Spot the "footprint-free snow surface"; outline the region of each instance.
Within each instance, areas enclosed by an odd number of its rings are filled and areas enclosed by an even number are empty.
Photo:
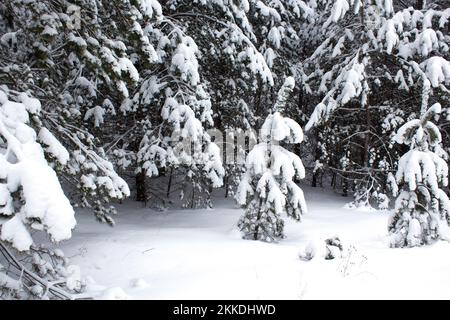
[[[107,299],[344,299],[450,299],[450,243],[441,241],[427,247],[407,249],[392,249],[388,247],[386,226],[389,212],[360,209],[346,209],[345,204],[349,199],[318,189],[305,189],[309,212],[300,224],[286,219],[286,238],[277,243],[265,243],[241,239],[235,224],[242,212],[231,199],[216,201],[214,210],[173,210],[159,212],[143,207],[133,201],[117,206],[119,213],[114,228],[93,222],[93,216],[82,211],[76,215],[78,224],[71,241],[61,245],[72,263],[80,267],[89,292],[98,298]],[[310,261],[302,261],[299,256],[306,246],[320,251],[322,240],[337,234],[345,248],[344,257],[326,260],[318,254]]]

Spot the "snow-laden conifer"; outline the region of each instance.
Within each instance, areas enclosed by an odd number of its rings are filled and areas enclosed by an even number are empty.
[[[304,178],[305,172],[302,162],[297,155],[287,150],[283,145],[300,143],[303,139],[303,133],[301,128],[294,120],[282,116],[286,102],[295,85],[293,77],[288,77],[279,92],[277,101],[271,112],[267,117],[260,131],[260,141],[248,154],[245,166],[246,170],[239,184],[236,196],[237,201],[245,210],[243,217],[239,220],[239,227],[243,234],[244,238],[257,240],[274,241],[283,237],[284,222],[281,216],[285,214],[295,220],[299,221],[303,213],[307,210],[303,192],[300,187],[296,184],[295,180]]]
[[[450,215],[450,201],[443,189],[448,186],[448,157],[446,153],[441,147],[442,138],[439,128],[432,122],[438,119],[441,112],[441,105],[437,103],[432,106],[418,119],[412,119],[399,128],[395,137],[396,143],[408,145],[410,150],[400,158],[396,175],[396,182],[401,187],[395,202],[395,209],[389,221],[389,232],[391,236],[391,247],[410,247],[428,244],[432,241],[446,236]]]
[[[59,242],[70,238],[76,223],[72,206],[63,191],[56,173],[46,158],[46,153],[50,154],[62,164],[66,164],[69,158],[69,153],[62,144],[43,126],[38,133],[32,126],[39,122],[41,114],[41,102],[25,93],[9,90],[4,85],[0,89],[0,299],[21,298],[66,298],[71,297],[66,290],[72,291],[81,289],[81,281],[70,285],[69,272],[66,268],[66,260],[61,252],[50,250],[40,245],[38,234],[44,234],[53,242]]]

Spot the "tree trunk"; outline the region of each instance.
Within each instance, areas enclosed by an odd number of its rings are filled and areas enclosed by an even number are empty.
[[[320,169],[313,171],[312,182],[312,187],[317,187],[317,181]],[[317,140],[315,143],[314,154],[315,161],[314,166],[316,166],[316,162],[318,161],[320,157],[319,153],[319,149],[317,146],[317,142],[318,144]]]
[[[193,189],[192,190],[191,205],[191,209],[195,208],[194,207],[195,197],[195,187],[193,183],[192,186]]]
[[[334,191],[335,188],[336,190],[336,173],[334,172],[332,172],[332,178],[330,184]]]
[[[316,186],[317,188],[317,171],[313,173],[312,182],[311,186],[315,188]]]
[[[172,181],[173,173],[173,168],[170,168],[170,172],[169,177],[168,186],[166,195],[169,200],[170,194]]]
[[[347,175],[345,172],[341,175],[343,175],[342,180],[342,189],[343,191],[342,196],[347,197],[348,195],[348,182]]]
[[[147,194],[146,186],[145,182],[146,178],[145,170],[140,170],[142,171],[137,174],[136,175],[135,179],[136,185],[136,201],[145,202],[146,202],[146,198]]]
[[[262,213],[261,210],[262,204],[262,200],[260,197],[259,202],[257,218],[257,222],[259,222],[261,218]],[[255,228],[255,230],[253,236],[254,240],[258,240],[259,227],[258,223]]]
[[[422,10],[424,6],[424,0],[416,0],[415,9],[420,10]]]
[[[225,194],[225,198],[228,198],[229,194],[229,182],[228,175],[226,175],[224,179]]]
[[[363,166],[369,168],[369,160],[370,140],[371,120],[370,108],[369,110],[369,104],[366,104],[366,123],[367,131],[365,134],[364,149]]]
[[[303,110],[304,102],[304,96],[303,89],[301,88],[299,89],[298,100],[298,110],[302,110],[305,114],[306,113],[308,112],[305,110]]]

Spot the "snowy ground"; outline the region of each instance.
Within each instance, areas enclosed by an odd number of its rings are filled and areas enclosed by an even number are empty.
[[[71,257],[71,262],[80,266],[83,274],[89,278],[89,290],[100,298],[165,299],[394,299],[450,299],[450,243],[440,242],[428,247],[408,249],[388,249],[386,234],[386,223],[388,216],[386,212],[349,209],[343,208],[348,199],[317,189],[305,189],[309,210],[302,223],[287,221],[286,239],[274,244],[242,240],[234,225],[241,213],[232,200],[218,200],[214,210],[188,210],[157,212],[136,206],[132,201],[118,207],[117,225],[113,228],[93,222],[92,216],[82,212],[77,214],[78,225],[73,238],[62,246],[66,256]],[[337,234],[348,249],[347,257],[333,260],[318,258],[308,261],[298,259],[298,253],[312,240]]]

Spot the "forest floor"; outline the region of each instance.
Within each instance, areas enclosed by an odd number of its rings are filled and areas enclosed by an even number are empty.
[[[87,278],[88,290],[98,298],[111,299],[348,299],[450,299],[450,243],[441,241],[427,247],[406,249],[389,249],[386,231],[388,212],[363,209],[347,209],[344,204],[350,200],[321,189],[304,188],[309,211],[301,223],[286,219],[286,238],[277,243],[267,243],[242,240],[235,224],[242,212],[231,199],[217,199],[213,210],[172,210],[161,212],[151,210],[131,201],[117,207],[119,212],[114,228],[95,222],[92,215],[82,211],[77,212],[78,224],[72,239],[61,246],[71,263],[81,266],[82,276]],[[308,261],[299,260],[299,254],[311,241],[315,243],[331,235],[338,235],[346,249],[345,257],[329,260],[318,257]]]

